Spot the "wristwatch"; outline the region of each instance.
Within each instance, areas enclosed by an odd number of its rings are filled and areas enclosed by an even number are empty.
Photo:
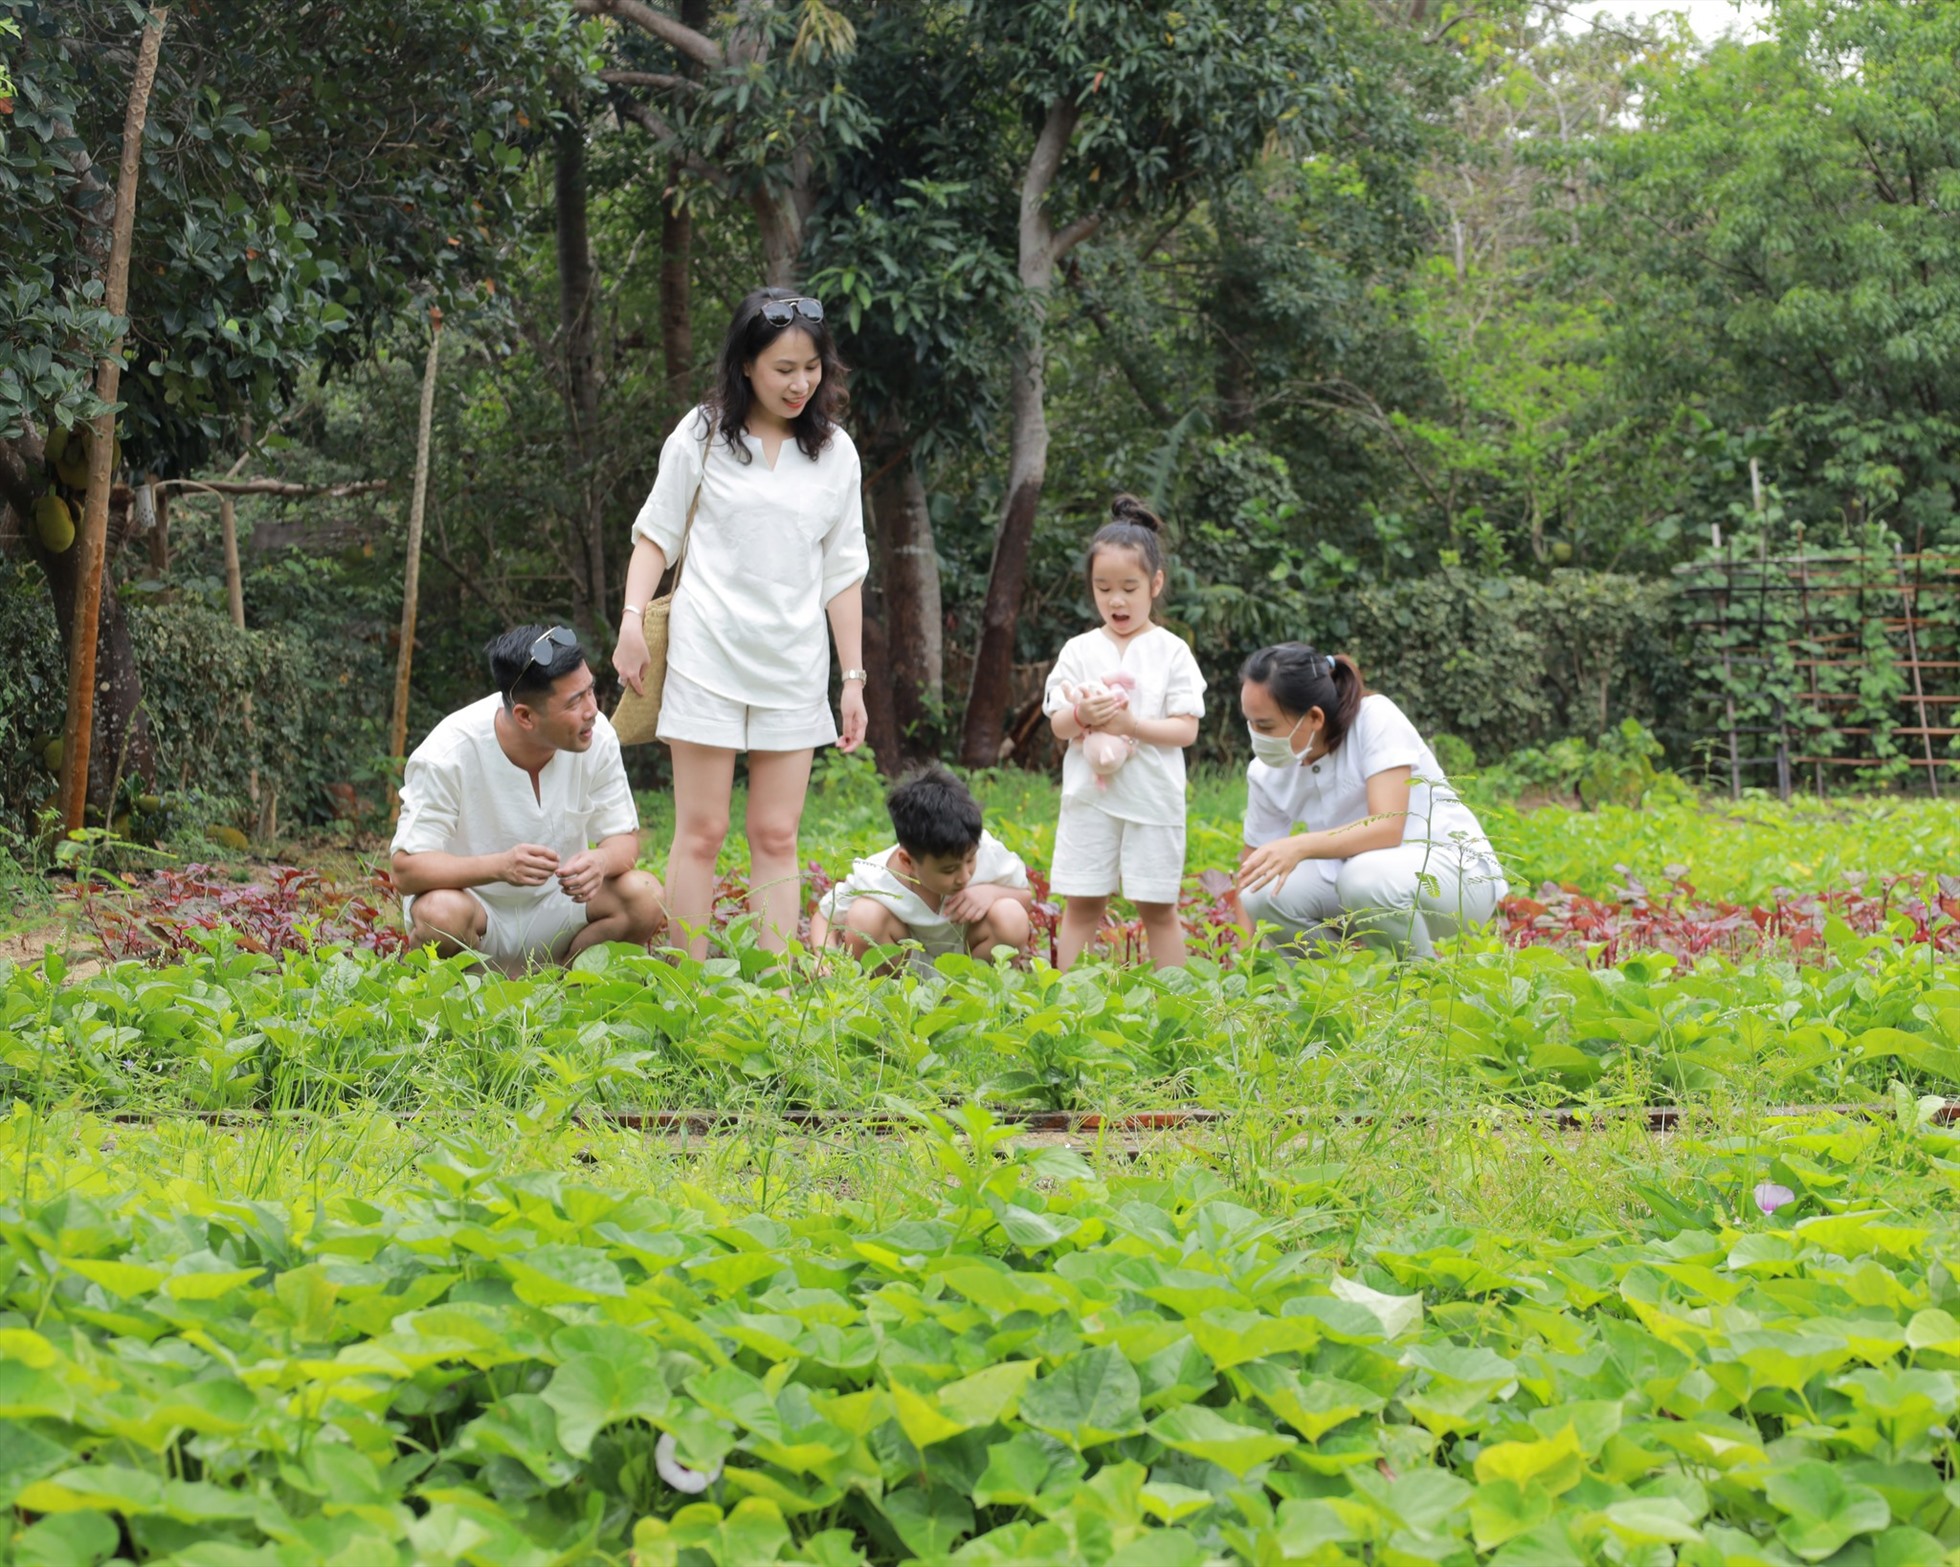
[[[841,671],[841,681],[846,682],[856,681],[861,684],[866,683],[868,678],[868,672],[861,668],[854,668]]]

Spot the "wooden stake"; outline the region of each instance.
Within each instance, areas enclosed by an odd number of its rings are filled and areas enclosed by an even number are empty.
[[[87,799],[98,636],[114,441],[114,412],[104,412],[93,421],[89,479],[81,534],[80,580],[73,620],[60,808],[67,831],[83,827]],[[152,8],[145,23],[127,104],[105,286],[105,307],[112,317],[126,316],[136,193],[140,177],[142,140],[169,7]],[[123,339],[121,335],[97,363],[96,394],[104,404],[113,404],[118,400]]]
[[[416,457],[407,538],[401,626],[389,755],[401,759],[406,753],[411,666],[419,600],[419,573],[432,432],[434,394],[438,367],[442,312],[433,306],[430,311],[431,335],[422,386]],[[392,818],[399,815],[399,793],[391,777],[389,792]]]
[[[220,519],[226,576],[228,604],[232,621],[236,629],[245,630],[246,624],[242,590],[242,572],[237,532],[234,497],[229,494],[220,494]]]

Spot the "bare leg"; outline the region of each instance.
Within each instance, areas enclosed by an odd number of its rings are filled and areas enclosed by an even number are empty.
[[[1013,898],[997,899],[984,917],[972,924],[967,933],[968,950],[975,956],[988,959],[997,947],[1007,946],[1024,955],[1031,951],[1033,940],[1033,926],[1027,909]]]
[[[1067,971],[1099,931],[1109,902],[1108,897],[1068,896],[1057,938],[1058,969]]]
[[[650,873],[636,869],[616,878],[608,878],[586,904],[587,924],[575,934],[564,955],[567,961],[589,947],[607,942],[627,942],[644,948],[652,939],[665,917],[661,884]]]
[[[415,898],[408,926],[408,946],[415,951],[433,943],[441,957],[451,957],[464,950],[479,950],[487,929],[487,914],[482,903],[466,889],[433,889]]]
[[[696,958],[705,958],[712,916],[716,860],[728,830],[735,753],[730,749],[679,741],[671,742],[676,812],[675,832],[667,866],[668,941]]]
[[[1150,958],[1155,968],[1183,967],[1187,958],[1185,931],[1175,903],[1140,903],[1136,904],[1144,929]]]
[[[807,751],[749,752],[749,788],[746,827],[750,850],[750,910],[762,918],[756,944],[764,950],[782,952],[796,933],[801,906],[801,878],[798,860],[798,835],[814,753]]]

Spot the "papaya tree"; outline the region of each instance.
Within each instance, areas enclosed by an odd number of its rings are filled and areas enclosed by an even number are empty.
[[[0,0],[0,21],[20,34],[10,51],[11,112],[0,117],[0,189],[10,220],[0,231],[0,500],[16,520],[0,534],[40,563],[65,645],[70,638],[77,578],[54,504],[77,500],[74,429],[100,412],[89,379],[95,359],[125,333],[117,426],[123,449],[108,530],[110,559],[144,519],[142,490],[120,482],[133,474],[188,474],[248,423],[268,428],[306,373],[349,366],[419,297],[467,304],[493,275],[528,154],[550,124],[554,82],[582,69],[577,19],[553,0],[478,0],[447,7],[401,7],[374,0],[203,0],[174,14],[148,109],[126,318],[107,314],[96,264],[143,7],[68,0]],[[102,594],[90,799],[103,808],[113,775],[147,772],[140,685],[119,595]]]

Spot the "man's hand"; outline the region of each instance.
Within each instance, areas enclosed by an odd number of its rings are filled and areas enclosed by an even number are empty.
[[[559,858],[555,850],[548,847],[532,844],[520,844],[505,853],[503,867],[498,879],[515,886],[540,886],[559,869]]]
[[[940,911],[947,919],[962,923],[971,923],[984,917],[996,902],[1005,895],[1005,889],[992,884],[974,883],[946,897]]]
[[[605,880],[605,870],[597,854],[588,850],[565,861],[556,872],[563,892],[574,902],[584,904],[599,891]]]
[[[1303,837],[1296,836],[1276,840],[1249,850],[1242,861],[1238,878],[1240,892],[1251,892],[1272,883],[1282,881],[1304,861],[1306,845]]]

